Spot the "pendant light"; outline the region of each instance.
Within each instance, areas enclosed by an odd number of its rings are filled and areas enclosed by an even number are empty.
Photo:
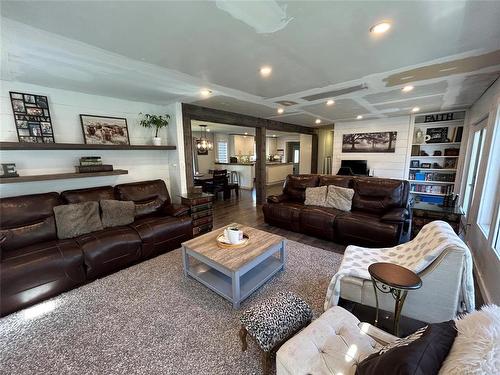
[[[213,144],[207,137],[207,125],[200,125],[201,132],[201,136],[198,142],[197,143],[197,147],[199,151],[205,152],[213,149]]]

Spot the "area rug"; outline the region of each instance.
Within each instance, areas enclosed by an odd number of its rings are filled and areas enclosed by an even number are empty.
[[[241,310],[233,310],[230,303],[194,280],[183,276],[180,249],[176,250],[111,275],[32,307],[0,319],[0,373],[7,374],[261,374],[260,353],[250,339],[248,351],[242,352],[238,336],[239,318],[245,309],[280,291],[293,291],[310,304],[317,317],[321,312],[328,284],[340,265],[342,255],[290,241],[287,246],[286,269],[279,273],[242,304]]]

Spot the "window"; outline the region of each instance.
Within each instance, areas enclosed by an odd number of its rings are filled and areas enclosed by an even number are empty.
[[[500,190],[499,186],[500,180],[500,133],[498,123],[497,123],[491,140],[490,153],[488,157],[488,161],[486,165],[485,178],[479,206],[479,213],[477,223],[486,237],[489,238],[491,227],[495,225],[497,221],[495,215],[498,215],[498,194],[500,194]],[[497,122],[500,121],[497,115]]]
[[[228,161],[228,145],[227,141],[217,141],[217,158],[218,162],[225,163],[229,162]]]
[[[469,165],[469,170],[467,176],[466,185],[464,193],[463,208],[466,217],[468,217],[469,209],[472,202],[474,190],[476,184],[478,169],[480,164],[486,129],[484,127],[474,132],[473,136],[473,140]]]
[[[298,149],[294,149],[293,163],[298,164],[300,161],[300,150]]]

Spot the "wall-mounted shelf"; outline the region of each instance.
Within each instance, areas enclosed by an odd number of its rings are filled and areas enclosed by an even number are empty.
[[[461,145],[461,142],[445,142],[441,143],[428,143],[412,144],[412,146],[435,146],[452,145]]]
[[[128,174],[128,170],[116,169],[118,170],[100,172],[84,173],[61,173],[57,174],[35,175],[22,176],[16,177],[12,177],[0,178],[0,184],[31,182],[51,180],[69,179],[106,176],[121,175]]]
[[[411,156],[412,160],[414,158],[420,158],[418,159],[425,158],[457,158],[460,156],[446,156],[440,155],[442,156],[417,156],[413,155]]]
[[[454,181],[438,181],[420,180],[409,180],[409,182],[419,184],[433,185],[434,184],[454,184]]]
[[[164,145],[160,146],[146,145],[111,145],[89,144],[56,143],[32,143],[10,142],[0,142],[0,149],[3,150],[176,150],[176,145]]]
[[[458,170],[456,169],[435,168],[408,168],[411,170],[420,170],[425,172],[426,171],[432,171],[449,172],[455,172]]]
[[[411,194],[423,195],[438,196],[445,196],[448,194],[440,193],[430,193],[424,192],[410,191]]]

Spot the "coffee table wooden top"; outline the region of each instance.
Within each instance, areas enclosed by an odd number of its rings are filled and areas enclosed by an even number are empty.
[[[232,223],[222,228],[217,229],[198,237],[183,243],[184,247],[205,257],[215,262],[232,271],[236,271],[246,264],[267,251],[272,246],[277,245],[286,238],[280,236],[236,223]],[[224,232],[224,228],[236,226],[249,236],[249,241],[247,245],[241,248],[233,249],[224,249],[219,247],[216,240],[217,236]]]

